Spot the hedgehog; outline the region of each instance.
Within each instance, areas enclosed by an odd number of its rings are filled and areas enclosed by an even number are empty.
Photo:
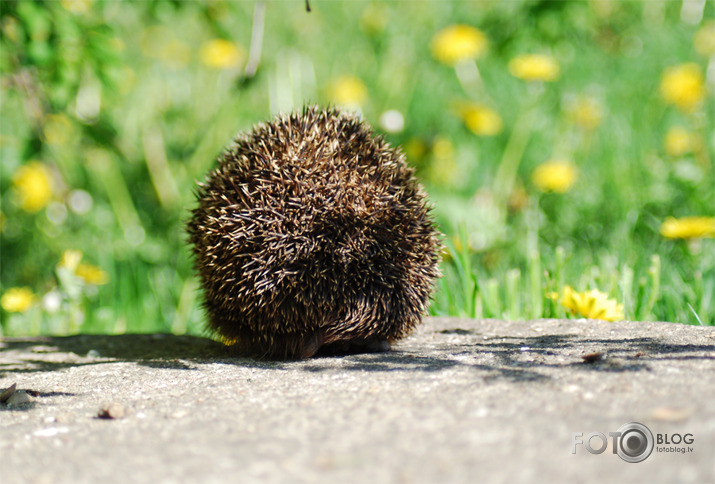
[[[356,115],[333,108],[307,107],[303,110],[278,117],[236,137],[218,158],[218,164],[195,189],[199,205],[192,211],[187,230],[203,292],[209,328],[244,356],[277,359],[304,359],[319,354],[336,354],[388,351],[392,342],[409,334],[425,314],[439,274],[440,238],[424,191],[400,150],[392,147]]]

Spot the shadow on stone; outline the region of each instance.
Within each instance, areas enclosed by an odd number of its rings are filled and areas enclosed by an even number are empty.
[[[193,369],[185,361],[214,361],[231,357],[228,348],[222,344],[211,339],[192,336],[164,334],[125,334],[123,335],[82,335],[62,337],[25,337],[0,339],[0,377],[10,373],[25,373],[56,370],[64,368],[118,362],[133,362],[150,367],[180,369]]]
[[[392,371],[413,371],[434,372],[459,367],[466,367],[483,373],[486,381],[501,379],[517,381],[541,381],[551,379],[560,368],[588,372],[635,372],[650,371],[649,363],[659,360],[715,360],[715,345],[680,344],[664,343],[656,338],[645,337],[629,338],[591,338],[570,334],[556,334],[530,337],[508,336],[482,337],[478,331],[457,328],[433,332],[437,343],[430,348],[427,355],[414,354],[423,352],[418,344],[406,344],[388,353],[368,355],[343,356],[340,368],[345,370],[387,372]],[[334,368],[324,359],[303,362],[302,370],[312,372],[326,371]],[[440,343],[437,335],[449,335],[450,341]],[[587,358],[595,353],[598,357],[594,359]],[[458,336],[460,340],[455,341],[454,336]]]
[[[484,380],[503,379],[518,381],[541,381],[553,378],[548,371],[568,368],[585,371],[618,372],[632,372],[649,371],[649,362],[657,360],[715,360],[715,345],[680,344],[666,343],[650,337],[620,338],[592,338],[571,334],[553,334],[523,337],[517,336],[482,336],[478,330],[455,328],[425,333],[407,339],[390,352],[323,357],[300,361],[271,361],[236,357],[229,347],[210,339],[196,336],[161,334],[89,335],[51,337],[7,338],[0,340],[0,378],[12,373],[27,373],[117,362],[132,362],[154,368],[185,370],[195,370],[191,363],[218,363],[277,370],[293,368],[308,372],[337,370],[377,372],[409,371],[414,372],[438,372],[458,367],[469,368],[484,374]],[[584,356],[598,353],[598,358],[590,360]]]

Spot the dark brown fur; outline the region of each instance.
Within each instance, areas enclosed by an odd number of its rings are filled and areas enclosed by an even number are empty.
[[[210,327],[245,355],[276,358],[306,358],[320,352],[380,351],[390,348],[388,343],[404,336],[419,322],[426,309],[437,275],[439,242],[423,192],[400,151],[394,149],[357,118],[334,109],[307,108],[301,113],[280,117],[237,138],[218,160],[218,166],[198,188],[199,204],[187,226],[203,288]]]

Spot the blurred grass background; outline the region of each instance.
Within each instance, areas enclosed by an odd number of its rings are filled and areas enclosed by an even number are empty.
[[[238,131],[306,103],[337,104],[357,111],[393,144],[401,146],[428,190],[447,246],[432,314],[519,319],[563,316],[665,321],[712,325],[715,319],[715,180],[713,176],[715,56],[715,8],[712,1],[582,1],[366,2],[312,1],[309,14],[303,2],[62,0],[0,2],[0,186],[1,334],[164,331],[202,333],[203,322],[200,297],[182,227],[194,205],[193,186],[214,165],[216,156]]]

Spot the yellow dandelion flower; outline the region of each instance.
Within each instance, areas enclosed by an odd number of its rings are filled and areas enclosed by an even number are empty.
[[[461,116],[467,128],[475,134],[481,136],[493,136],[501,132],[503,128],[503,123],[501,118],[497,112],[486,106],[475,104],[471,104],[461,108]]]
[[[478,29],[468,25],[457,24],[445,28],[436,34],[432,40],[431,45],[431,50],[433,55],[438,61],[448,65],[455,65],[461,61],[479,58],[486,52],[488,45],[488,41],[486,35]]]
[[[573,314],[582,316],[589,319],[595,319],[607,321],[613,321],[622,320],[624,317],[622,304],[618,304],[615,299],[609,299],[607,294],[595,289],[584,292],[577,292],[569,286],[563,287],[563,294],[559,303]]]
[[[603,109],[600,103],[595,99],[587,97],[580,97],[566,107],[566,112],[567,118],[577,125],[587,130],[593,130],[599,126],[603,117]]]
[[[706,217],[691,216],[687,217],[679,218],[668,217],[661,226],[660,231],[661,235],[667,238],[674,239],[709,238],[715,237],[715,217]]]
[[[51,174],[48,168],[40,162],[31,162],[20,167],[13,176],[13,183],[22,209],[29,212],[37,212],[46,206],[52,198],[53,193],[52,189]]]
[[[82,258],[82,252],[79,250],[66,249],[63,253],[60,261],[57,267],[66,269],[73,273],[76,271],[79,265]]]
[[[63,253],[60,261],[57,265],[57,269],[63,269],[67,270],[76,276],[80,278],[86,283],[96,285],[106,284],[109,281],[107,273],[98,267],[93,265],[81,262],[83,255],[80,250],[67,249]]]
[[[674,105],[679,109],[685,112],[692,112],[699,106],[705,95],[704,77],[699,66],[694,63],[687,63],[676,66],[669,67],[662,76],[660,88],[661,95],[666,102]]]
[[[219,69],[228,69],[238,67],[243,61],[245,57],[245,51],[237,44],[224,39],[214,39],[203,44],[200,49],[199,56],[202,62],[207,66]]]
[[[667,133],[664,140],[664,147],[667,154],[674,157],[678,157],[693,151],[696,141],[696,137],[689,131],[681,127],[672,127]]]
[[[569,161],[553,160],[541,164],[536,168],[532,174],[532,181],[542,192],[547,192],[566,193],[573,185],[577,177],[577,171],[575,165]]]
[[[36,300],[36,297],[32,291],[32,290],[26,287],[18,288],[9,288],[2,296],[0,299],[0,304],[5,311],[10,312],[24,312],[28,310]]]
[[[89,11],[95,0],[61,0],[60,3],[62,7],[74,14],[78,15],[83,14]]]
[[[518,56],[510,61],[508,65],[509,72],[514,76],[523,80],[530,81],[547,81],[545,82],[555,81],[560,75],[560,67],[557,61],[552,57],[546,55],[534,54],[527,54]]]
[[[80,263],[76,270],[74,272],[77,276],[84,280],[85,283],[95,285],[99,285],[106,284],[109,279],[107,273],[98,267],[84,263]]]
[[[711,21],[704,24],[696,33],[694,39],[694,46],[697,52],[702,55],[708,57],[715,55],[715,21]]]
[[[333,82],[329,89],[329,95],[332,102],[342,106],[355,108],[361,106],[367,98],[368,92],[367,88],[363,82],[358,77],[347,75],[340,77]]]

